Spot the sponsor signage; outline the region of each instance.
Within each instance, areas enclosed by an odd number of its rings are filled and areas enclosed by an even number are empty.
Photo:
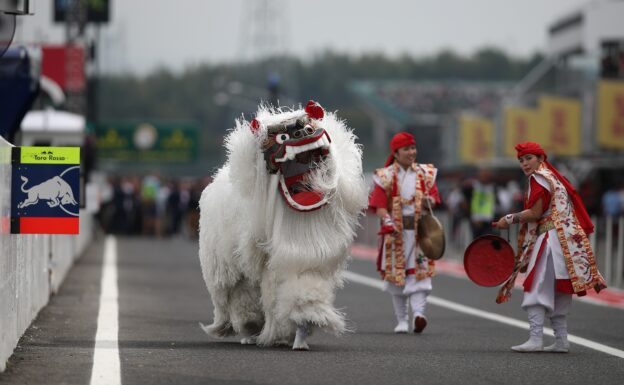
[[[123,162],[148,162],[177,163],[194,162],[197,157],[198,135],[196,126],[189,123],[125,123],[105,123],[96,127],[96,137],[97,155],[99,159]]]
[[[468,163],[475,163],[493,158],[494,154],[494,126],[492,120],[470,115],[462,115],[459,121],[459,140],[460,146],[459,150],[461,161]]]
[[[581,150],[581,106],[580,102],[574,99],[551,96],[542,96],[539,100],[539,108],[541,116],[540,125],[544,132],[546,139],[542,144],[547,152],[557,155],[566,156],[575,156],[580,154]]]
[[[80,185],[80,147],[13,147],[11,157],[12,168],[10,232],[14,234],[79,234]]]
[[[600,145],[605,148],[619,150],[624,150],[624,81],[601,81],[598,85],[598,99],[597,124],[598,129],[597,140]]]
[[[69,45],[65,46],[42,46],[42,62],[41,66],[43,75],[51,79],[55,82],[62,88],[69,91],[80,91],[85,89],[86,81],[84,67],[85,69],[85,56],[84,49],[77,45]]]
[[[541,143],[546,143],[546,137],[539,128],[540,114],[538,110],[516,107],[506,107],[504,115],[504,145],[505,155],[516,158],[515,144],[531,141]]]
[[[67,21],[67,13],[74,5],[76,1],[82,1],[83,7],[86,6],[86,21],[93,23],[106,23],[110,21],[110,0],[53,0],[54,10],[53,14],[54,22],[59,23]]]

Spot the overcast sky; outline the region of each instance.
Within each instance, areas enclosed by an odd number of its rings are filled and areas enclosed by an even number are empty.
[[[395,56],[405,53],[414,56],[431,55],[443,49],[451,49],[461,54],[469,54],[484,46],[501,47],[511,55],[524,57],[546,48],[547,29],[555,20],[587,4],[589,0],[387,0],[382,1],[360,0],[174,0],[110,0],[112,5],[111,22],[101,28],[101,67],[107,72],[127,72],[145,74],[159,67],[165,67],[177,72],[189,66],[204,62],[215,63],[248,59],[270,49],[252,39],[259,38],[262,25],[269,25],[266,42],[272,47],[302,57],[311,56],[326,49],[353,54],[377,52]],[[51,0],[35,0],[35,16],[20,17],[16,39],[28,42],[61,43],[64,36],[63,28],[51,23]],[[262,3],[267,3],[274,8],[268,18],[262,17]]]

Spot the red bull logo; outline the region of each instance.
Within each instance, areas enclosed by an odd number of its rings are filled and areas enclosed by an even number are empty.
[[[12,233],[75,234],[79,233],[79,211],[80,161],[79,148],[43,147],[14,147],[12,157],[11,220],[10,228]]]

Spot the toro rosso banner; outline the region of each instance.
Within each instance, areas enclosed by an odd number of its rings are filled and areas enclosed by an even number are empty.
[[[12,147],[11,218],[11,234],[79,234],[80,170],[80,147]]]

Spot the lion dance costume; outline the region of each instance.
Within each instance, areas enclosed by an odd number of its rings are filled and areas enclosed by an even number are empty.
[[[219,170],[212,183],[203,192],[200,202],[200,235],[199,254],[203,275],[214,306],[214,320],[210,326],[202,326],[207,333],[214,336],[242,335],[241,343],[255,343],[261,345],[290,344],[295,350],[308,350],[306,338],[314,327],[337,333],[345,331],[344,316],[332,306],[336,289],[342,285],[342,275],[359,216],[366,206],[367,192],[362,173],[361,150],[351,130],[332,113],[326,113],[318,103],[311,101],[301,110],[274,109],[261,106],[251,123],[240,119],[225,140],[228,156],[227,163]]]

